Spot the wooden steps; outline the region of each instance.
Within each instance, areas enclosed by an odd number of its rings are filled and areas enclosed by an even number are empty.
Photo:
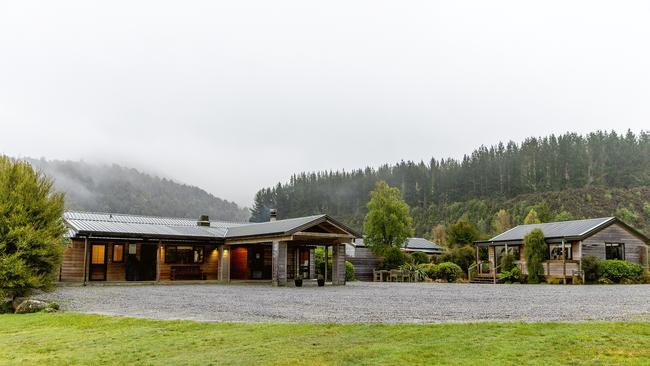
[[[483,275],[478,275],[473,278],[470,282],[470,283],[477,284],[493,284],[494,282],[493,276],[488,274],[481,274]],[[497,278],[497,284],[499,281],[498,276]]]

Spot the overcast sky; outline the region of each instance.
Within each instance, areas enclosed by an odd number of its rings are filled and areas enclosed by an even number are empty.
[[[285,180],[294,172],[374,166],[387,162],[461,156],[480,145],[568,131],[583,133],[599,129],[650,130],[650,1],[349,1],[108,1],[56,1],[0,0],[0,154],[118,163],[199,186],[220,197],[249,206],[257,189]]]

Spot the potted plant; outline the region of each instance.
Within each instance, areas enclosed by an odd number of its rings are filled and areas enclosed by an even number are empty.
[[[317,280],[318,285],[319,287],[323,287],[325,285],[325,281],[323,275],[318,275]]]
[[[296,287],[302,287],[303,282],[303,278],[302,275],[296,275],[294,278],[294,282]]]

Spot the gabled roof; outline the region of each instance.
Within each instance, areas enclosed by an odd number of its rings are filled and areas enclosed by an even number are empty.
[[[157,238],[208,240],[282,234],[289,235],[326,221],[333,223],[353,235],[358,235],[356,232],[326,215],[319,215],[261,223],[239,223],[219,221],[210,221],[210,226],[198,226],[197,220],[182,218],[173,218],[105,213],[65,212],[64,219],[70,229],[69,237],[90,235],[99,236],[115,236],[119,237],[138,236]]]
[[[402,247],[404,249],[434,253],[440,253],[444,251],[444,250],[441,246],[426,239],[422,238],[408,238],[406,242]],[[355,239],[354,244],[355,247],[365,247],[364,239]]]
[[[546,239],[582,240],[603,229],[615,223],[620,223],[635,234],[640,237],[647,243],[649,239],[633,228],[629,226],[615,217],[598,218],[536,224],[520,225],[513,228],[488,240],[476,242],[477,243],[504,242],[521,242],[528,233],[535,229],[541,229]]]
[[[443,248],[437,244],[434,243],[426,239],[422,238],[409,238],[405,245],[403,245],[403,249],[416,250],[436,252],[442,252]]]

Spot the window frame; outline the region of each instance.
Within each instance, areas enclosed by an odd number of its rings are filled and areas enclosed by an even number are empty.
[[[111,254],[111,259],[112,263],[124,263],[125,259],[125,252],[126,248],[125,244],[121,243],[115,243],[112,245]],[[120,260],[116,260],[115,257],[115,248],[117,247],[120,246],[122,247],[121,258]]]
[[[625,243],[617,242],[605,242],[605,260],[626,260],[626,252]],[[621,248],[620,252],[621,256],[621,258],[608,258],[608,247],[615,247],[615,246]]]
[[[548,260],[573,260],[573,249],[571,244],[569,243],[564,243],[564,248],[563,255],[559,258],[553,258],[553,249],[557,249],[562,252],[562,244],[560,243],[550,243],[552,244],[548,244]]]
[[[182,245],[174,244],[172,245],[165,245],[164,262],[165,264],[176,265],[201,265],[205,263],[205,246],[189,245]],[[169,249],[173,247],[176,250],[176,248],[181,247],[192,247],[192,262],[188,263],[182,263],[178,261],[169,261]],[[194,259],[196,255],[197,251],[200,252],[200,261],[195,261]]]

